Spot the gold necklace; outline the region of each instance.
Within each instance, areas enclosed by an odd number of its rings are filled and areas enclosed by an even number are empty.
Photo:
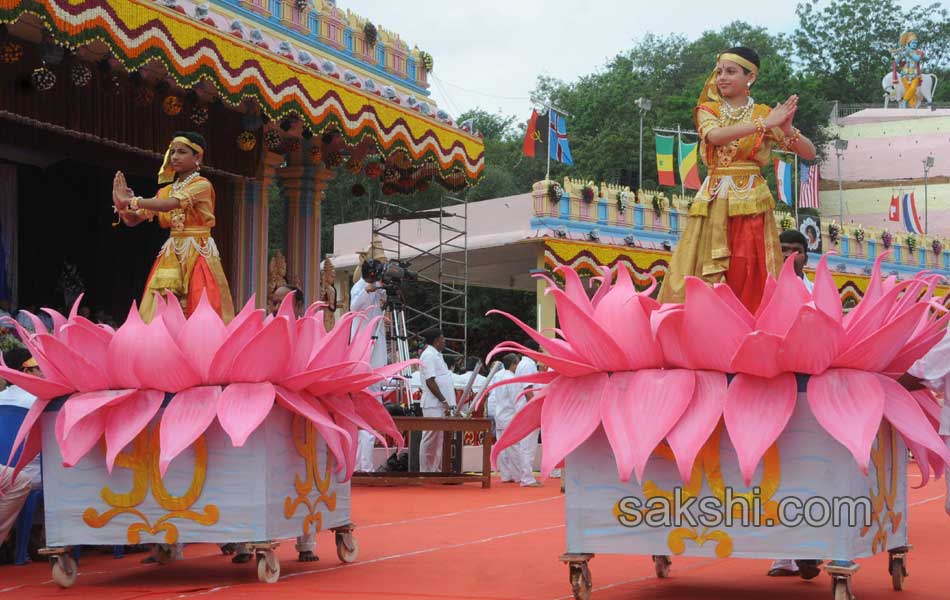
[[[199,171],[196,170],[184,179],[182,180],[173,182],[173,191],[181,191],[185,187],[200,174]]]

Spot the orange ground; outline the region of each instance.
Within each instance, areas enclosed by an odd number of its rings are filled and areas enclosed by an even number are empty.
[[[330,532],[318,535],[319,563],[297,564],[292,541],[282,545],[279,551],[283,569],[281,581],[272,585],[258,584],[253,564],[233,565],[211,545],[188,546],[185,560],[165,567],[140,565],[141,553],[114,560],[110,556],[90,554],[82,559],[79,579],[73,589],[61,590],[52,583],[48,564],[0,568],[0,599],[97,597],[110,600],[199,598],[212,600],[233,598],[378,600],[396,598],[441,599],[458,598],[556,600],[572,598],[566,568],[557,559],[564,546],[564,504],[556,480],[534,489],[497,484],[487,491],[473,485],[389,488],[354,488],[353,518],[361,548],[359,562],[345,566],[337,560]],[[830,599],[830,581],[826,574],[808,582],[793,578],[765,578],[767,560],[674,558],[672,578],[656,580],[648,557],[599,555],[591,563],[596,600],[636,599]],[[943,511],[943,481],[910,492],[910,538],[916,549],[909,555],[909,576],[903,592],[892,592],[886,568],[886,554],[860,561],[862,567],[855,579],[855,591],[860,600],[947,598],[950,593],[950,518]],[[910,481],[920,481],[915,472]]]

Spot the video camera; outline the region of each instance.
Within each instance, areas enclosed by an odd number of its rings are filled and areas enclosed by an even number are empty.
[[[416,281],[418,277],[417,273],[409,269],[410,263],[406,261],[390,260],[385,262],[369,258],[364,264],[367,273],[375,281],[379,281],[382,288],[386,289],[388,301],[393,302],[400,298],[403,285],[407,282]]]

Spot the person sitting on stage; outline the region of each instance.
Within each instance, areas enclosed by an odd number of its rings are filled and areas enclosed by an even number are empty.
[[[293,301],[294,314],[298,319],[304,316],[306,307],[303,293],[297,286],[279,286],[273,293],[270,300],[270,313],[276,315],[285,297],[290,293],[295,293]]]
[[[807,246],[807,240],[804,234],[795,229],[790,229],[782,232],[779,237],[783,259],[786,260],[795,253],[795,258],[793,263],[796,275],[801,278],[806,288],[811,293],[815,285],[807,277],[803,270],[808,261]]]
[[[501,482],[518,482],[521,486],[530,487],[536,487],[541,486],[534,477],[531,467],[528,463],[526,453],[516,444],[502,451],[499,456],[497,461]],[[496,439],[500,439],[519,409],[518,400],[519,386],[513,385],[503,385],[491,391],[489,399],[493,407]],[[493,379],[493,385],[515,377],[520,358],[516,353],[509,353],[502,357],[503,370],[499,371]]]
[[[441,330],[431,329],[423,333],[427,346],[420,356],[420,378],[422,382],[422,409],[424,417],[444,417],[456,408],[456,403],[452,373],[448,368],[442,353],[445,348],[445,339]],[[443,431],[425,431],[422,435],[420,446],[420,472],[440,472],[442,468]]]
[[[760,60],[756,52],[746,47],[734,47],[719,55],[716,66],[707,80],[694,111],[700,146],[700,156],[710,171],[690,207],[686,228],[674,252],[658,298],[662,303],[683,302],[685,297],[685,277],[690,276],[700,277],[709,284],[726,283],[749,310],[755,313],[761,300],[768,276],[777,277],[782,266],[776,226],[773,216],[774,198],[759,170],[770,161],[772,146],[777,145],[807,160],[815,159],[815,146],[792,125],[798,106],[798,95],[793,95],[773,108],[753,101],[749,93],[759,74]]]
[[[135,196],[121,170],[114,175],[113,204],[121,222],[131,227],[157,218],[161,227],[170,229],[170,237],[163,246],[148,277],[139,309],[144,321],[150,322],[156,307],[155,293],[173,293],[179,300],[186,317],[196,308],[203,292],[217,313],[228,323],[234,316],[233,301],[218,251],[210,232],[215,225],[215,194],[211,182],[199,174],[207,143],[202,135],[192,132],[176,132],[170,144],[158,176],[158,184],[165,184],[153,198]]]
[[[355,338],[357,334],[375,318],[384,315],[387,298],[386,290],[377,285],[381,263],[368,258],[361,266],[361,279],[354,284],[350,293],[350,310],[354,312],[363,312],[362,316],[354,319],[351,329],[351,339]],[[373,450],[375,446],[375,436],[364,430],[360,430],[358,436],[358,446],[355,471],[364,472],[374,472]],[[386,331],[384,319],[380,319],[375,326],[375,332],[372,338],[373,347],[370,359],[371,366],[376,369],[386,366],[388,362]],[[378,390],[378,385],[372,388]]]

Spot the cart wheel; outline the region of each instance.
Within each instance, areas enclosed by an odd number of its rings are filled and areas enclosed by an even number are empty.
[[[159,565],[166,565],[172,562],[173,546],[162,544],[156,544],[154,551],[154,556]]]
[[[670,576],[672,562],[668,555],[653,555],[653,559],[656,576],[659,578],[666,578]]]
[[[280,565],[279,560],[273,550],[265,550],[257,554],[257,572],[259,581],[263,583],[273,583],[277,582],[280,576]]]
[[[355,537],[351,531],[336,531],[335,536],[337,555],[341,562],[346,563],[352,563],[357,560],[359,552],[359,546]]]
[[[64,553],[55,555],[51,557],[51,569],[53,581],[62,588],[68,588],[75,584],[78,573],[78,566],[74,558],[68,553]]]
[[[904,556],[899,556],[891,555],[889,562],[888,569],[891,575],[893,589],[900,592],[903,588],[903,581],[907,574],[906,565]]]
[[[590,571],[587,562],[574,562],[569,564],[570,574],[570,580],[575,600],[589,600],[591,596],[592,586],[592,580]]]
[[[848,578],[840,577],[835,577],[832,584],[833,600],[854,600],[855,598],[851,591]]]

